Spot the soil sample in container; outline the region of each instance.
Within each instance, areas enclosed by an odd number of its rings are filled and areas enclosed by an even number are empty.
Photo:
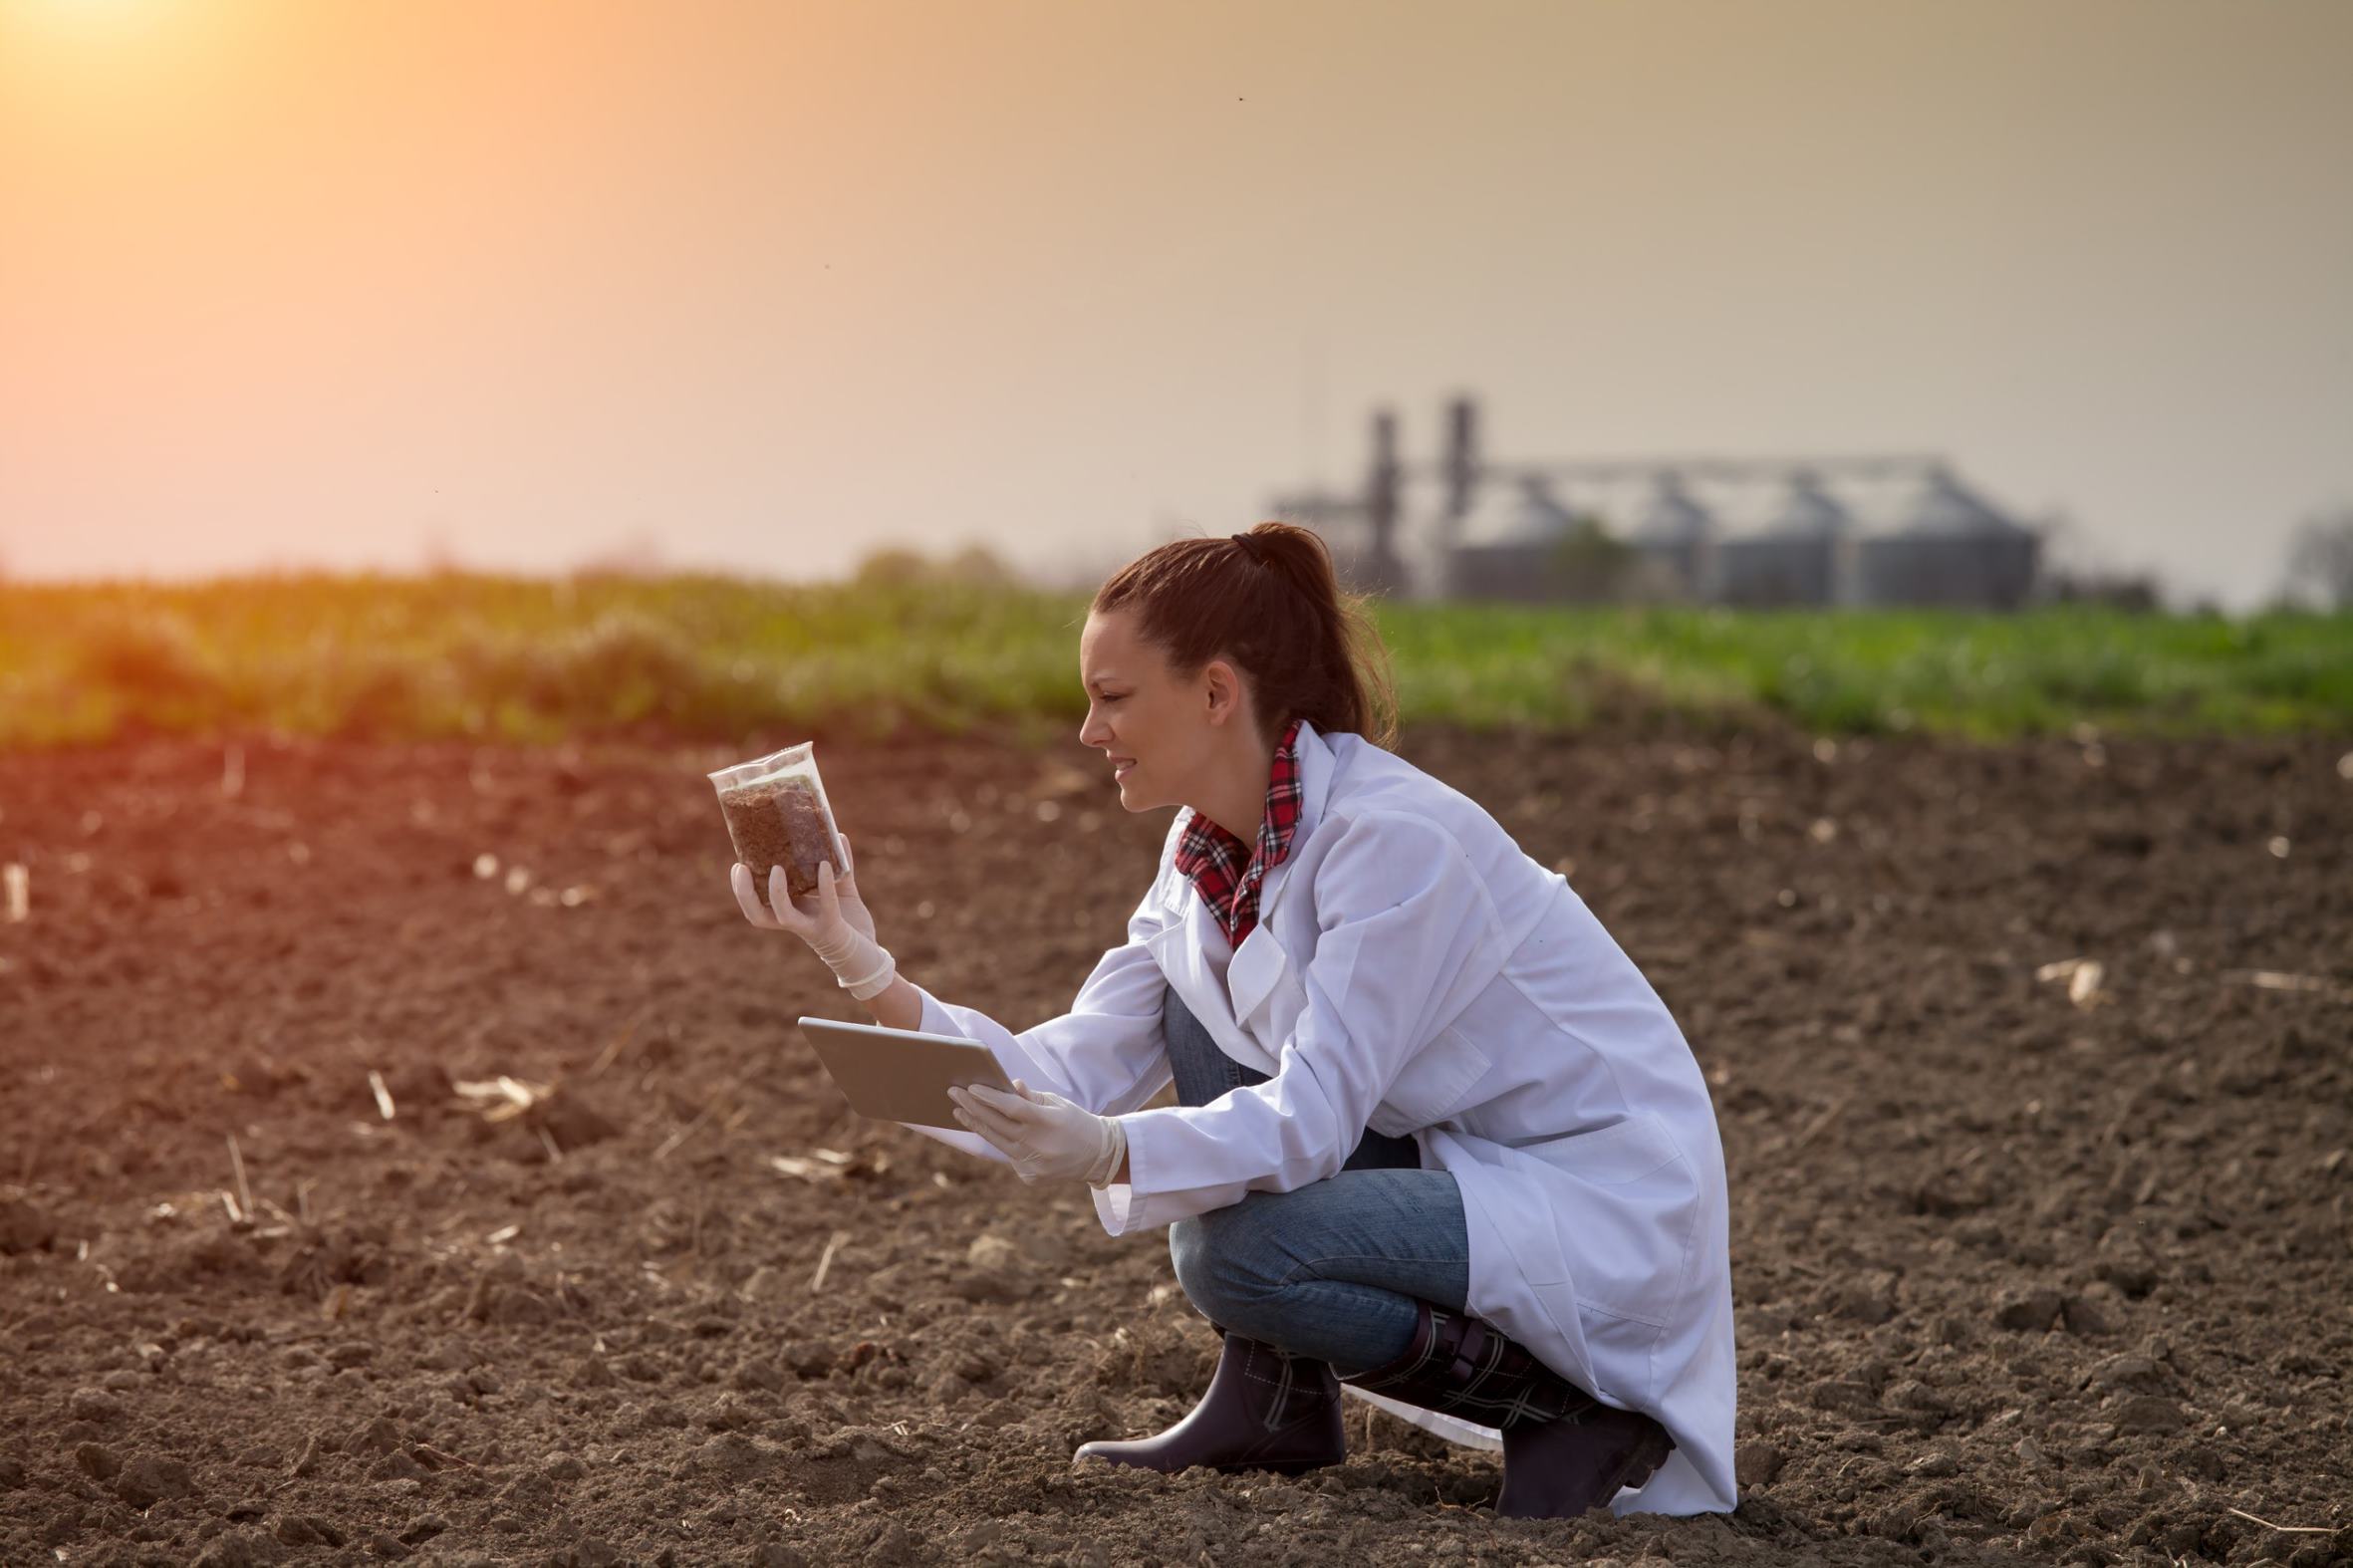
[[[767,904],[770,868],[783,866],[789,896],[796,899],[817,893],[819,866],[831,864],[838,878],[842,869],[834,820],[814,763],[810,742],[711,773],[737,858],[751,870],[760,902]]]

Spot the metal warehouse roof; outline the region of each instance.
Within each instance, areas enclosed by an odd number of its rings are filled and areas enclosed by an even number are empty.
[[[1695,500],[1680,477],[1671,471],[1661,476],[1630,530],[1634,536],[1647,539],[1677,541],[1700,537],[1718,526],[1709,510]]]
[[[1717,539],[1849,532],[1857,534],[2012,535],[2029,531],[1968,490],[1943,466],[1911,471],[1836,472],[1803,467],[1785,475],[1713,475],[1666,467],[1643,473],[1636,465],[1614,464],[1590,476],[1566,466],[1539,476],[1498,474],[1482,484],[1453,538],[1464,547],[1524,544],[1559,537],[1576,517],[1592,513],[1617,537],[1665,542],[1691,539],[1709,529]],[[1410,531],[1438,513],[1436,488],[1410,484],[1405,513]]]
[[[1842,533],[1854,527],[1854,520],[1847,509],[1824,489],[1819,475],[1811,470],[1802,470],[1792,476],[1781,510],[1768,526],[1767,531],[1777,534],[1817,537]]]
[[[1524,476],[1515,481],[1482,483],[1469,511],[1461,518],[1454,540],[1460,545],[1477,547],[1540,543],[1564,536],[1576,515],[1559,503],[1546,479]]]
[[[1906,531],[1925,534],[2014,534],[2022,531],[2016,523],[1997,513],[1961,486],[1948,471],[1941,466],[1932,470],[1906,521]]]

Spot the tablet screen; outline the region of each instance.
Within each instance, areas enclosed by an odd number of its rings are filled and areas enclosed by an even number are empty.
[[[1011,1092],[1011,1082],[986,1046],[965,1039],[802,1016],[800,1029],[857,1112],[878,1119],[962,1131],[945,1092],[951,1086],[986,1085]]]

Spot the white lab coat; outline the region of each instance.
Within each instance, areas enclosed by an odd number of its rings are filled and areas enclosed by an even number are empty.
[[[1129,942],[1103,956],[1066,1014],[1016,1034],[976,1011],[922,993],[922,1030],[985,1042],[1009,1074],[1125,1122],[1131,1181],[1096,1192],[1099,1217],[1112,1235],[1147,1229],[1235,1202],[1254,1190],[1287,1191],[1337,1173],[1365,1130],[1416,1138],[1424,1165],[1455,1176],[1469,1232],[1468,1308],[1609,1404],[1653,1414],[1678,1445],[1646,1485],[1617,1494],[1615,1513],[1732,1510],[1735,1378],[1725,1173],[1705,1079],[1661,998],[1561,876],[1532,861],[1476,802],[1353,733],[1320,734],[1304,723],[1298,737],[1304,800],[1289,855],[1261,886],[1259,922],[1236,952],[1172,856],[1188,814],[1177,813],[1155,882],[1129,921]],[[1140,1108],[1171,1081],[1161,1017],[1171,987],[1231,1058],[1273,1076],[1200,1107]],[[1495,1431],[1349,1389],[1453,1440],[1497,1447]],[[926,1134],[981,1156],[1003,1158],[973,1134],[922,1128]]]

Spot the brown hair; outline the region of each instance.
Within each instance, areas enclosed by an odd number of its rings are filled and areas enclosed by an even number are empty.
[[[1091,605],[1094,613],[1134,610],[1142,637],[1161,651],[1180,675],[1188,678],[1216,656],[1233,661],[1249,684],[1263,739],[1272,742],[1292,717],[1303,717],[1320,732],[1351,732],[1389,749],[1396,741],[1396,705],[1387,652],[1360,596],[1341,592],[1326,543],[1310,529],[1268,520],[1238,535],[1171,541],[1128,564],[1102,586]]]

